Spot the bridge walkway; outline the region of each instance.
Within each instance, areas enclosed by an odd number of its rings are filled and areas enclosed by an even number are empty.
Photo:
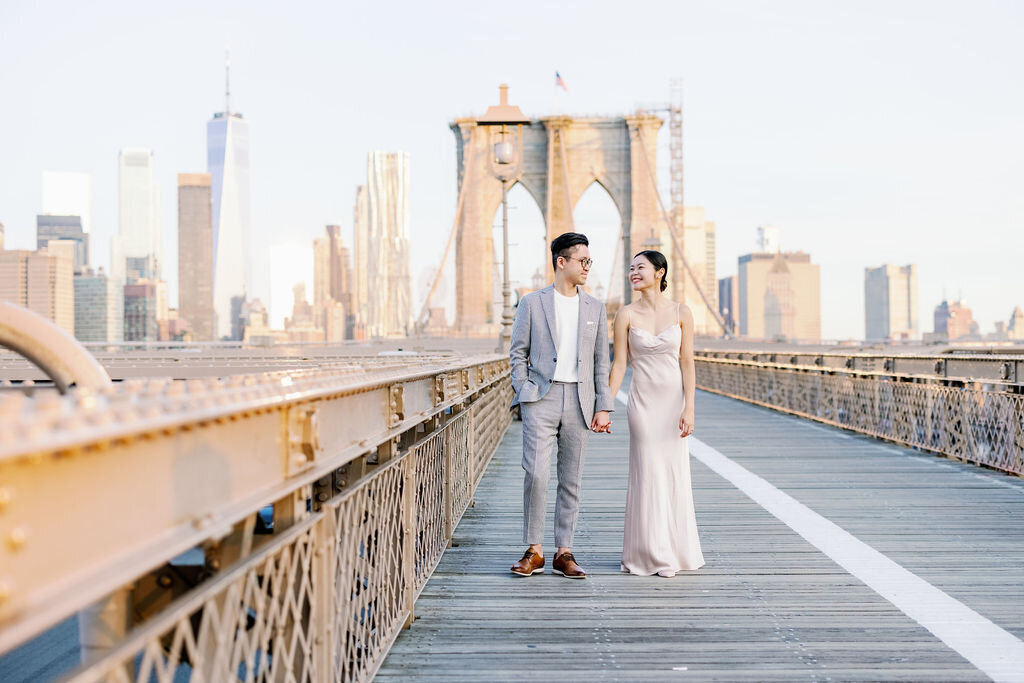
[[[611,435],[592,435],[588,446],[582,509],[574,552],[591,576],[586,581],[570,581],[549,572],[528,578],[512,577],[507,568],[521,553],[521,423],[514,422],[504,438],[449,549],[418,600],[414,625],[401,634],[379,673],[380,678],[467,680],[989,680],[1017,680],[1024,672],[1024,524],[1024,480],[893,445],[712,394],[699,392],[692,466],[697,515],[707,566],[669,579],[624,575],[619,570],[628,445],[624,407],[619,403]],[[550,566],[552,494],[545,550]]]

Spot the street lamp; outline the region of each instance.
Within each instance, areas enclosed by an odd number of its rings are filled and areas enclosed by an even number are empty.
[[[509,264],[507,195],[508,183],[520,175],[520,167],[522,156],[522,127],[530,125],[530,121],[524,116],[519,107],[508,104],[508,87],[506,83],[499,86],[500,96],[499,104],[490,106],[484,116],[476,122],[478,126],[487,126],[489,131],[489,144],[497,135],[497,140],[493,142],[493,155],[490,160],[492,174],[502,183],[503,287],[503,309],[498,351],[505,354],[509,351],[514,314],[511,304],[511,294]],[[513,135],[508,126],[515,126],[515,143],[509,138]]]

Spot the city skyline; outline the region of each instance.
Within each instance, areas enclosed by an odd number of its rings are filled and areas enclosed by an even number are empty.
[[[574,111],[623,112],[638,102],[667,100],[669,77],[685,77],[686,204],[703,206],[716,220],[719,277],[735,273],[737,256],[750,251],[751,230],[767,222],[782,229],[782,250],[807,250],[822,268],[822,333],[826,338],[864,335],[863,268],[883,263],[919,263],[919,318],[924,321],[944,291],[962,292],[985,332],[1009,314],[1024,287],[1010,256],[1021,242],[1019,192],[1024,173],[1016,162],[1024,145],[1015,117],[1022,94],[1004,86],[1022,50],[1008,30],[1020,23],[1021,9],[1010,3],[981,3],[969,15],[920,3],[835,10],[802,3],[766,10],[751,4],[718,8],[698,5],[672,10],[675,32],[647,23],[646,58],[595,57],[586,34],[603,26],[599,9],[583,13],[569,33],[513,17],[499,31],[482,17],[464,19],[421,65],[437,76],[422,83],[410,80],[404,63],[425,44],[409,25],[396,26],[378,62],[353,70],[354,56],[367,49],[366,27],[387,19],[380,9],[359,8],[344,29],[345,43],[334,56],[308,37],[285,35],[275,64],[256,48],[273,24],[269,7],[255,6],[243,16],[195,5],[204,27],[139,7],[130,21],[170,21],[196,40],[188,55],[143,40],[82,12],[75,27],[91,36],[88,49],[73,33],[60,31],[62,50],[46,52],[23,37],[49,24],[37,9],[1,8],[2,24],[17,27],[0,48],[9,63],[34,64],[0,74],[5,91],[24,94],[30,105],[1,112],[3,143],[17,162],[0,169],[0,221],[6,225],[8,248],[30,248],[40,204],[39,179],[43,170],[87,171],[93,180],[93,266],[105,265],[106,244],[116,227],[116,149],[131,145],[149,146],[159,158],[157,183],[166,198],[177,173],[203,169],[202,122],[223,94],[223,47],[232,45],[237,95],[255,125],[253,143],[253,267],[264,281],[251,294],[268,301],[268,252],[283,244],[308,245],[324,224],[340,224],[350,245],[352,197],[366,153],[374,149],[407,149],[413,161],[411,212],[412,280],[438,262],[457,198],[449,121],[462,114],[481,115],[499,81],[511,83],[514,100],[528,116]],[[471,46],[558,35],[550,52],[502,65],[468,63],[460,56]],[[174,202],[164,201],[162,210],[164,277],[176,272]],[[589,225],[617,223],[606,203],[592,219],[576,214],[576,223],[598,246],[615,242],[614,227],[591,232]],[[70,115],[60,98],[81,96],[86,83],[92,108]],[[87,73],[118,73],[115,64],[138,82],[138,93],[111,77],[85,78]],[[529,206],[511,212],[513,230],[527,237]],[[572,90],[556,102],[551,81],[556,66]],[[698,57],[711,47],[730,56],[713,64]],[[624,28],[640,36],[640,19],[627,19]],[[410,8],[410,19],[426,20],[424,8]],[[408,102],[419,103],[415,116],[406,116]],[[139,58],[122,63],[136,46]],[[555,8],[568,17],[572,4]],[[668,60],[670,42],[680,53]]]

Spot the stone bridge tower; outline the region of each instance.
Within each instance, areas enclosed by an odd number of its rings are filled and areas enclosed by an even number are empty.
[[[588,232],[586,225],[573,225],[573,208],[592,183],[599,183],[609,193],[621,216],[623,242],[620,254],[625,263],[653,233],[669,256],[672,242],[658,205],[656,176],[657,162],[657,133],[664,120],[650,113],[627,117],[603,118],[547,117],[533,120],[531,126],[522,129],[522,159],[517,177],[508,185],[521,184],[537,203],[544,218],[548,244],[555,236],[568,231]],[[501,184],[492,171],[491,159],[497,132],[490,127],[478,126],[475,119],[465,118],[450,124],[457,141],[458,180],[461,208],[457,217],[455,241],[456,293],[456,328],[468,333],[491,333],[499,320],[492,317],[492,222],[501,201]],[[549,264],[549,251],[538,255],[539,262]],[[545,268],[549,282],[553,276],[549,265]]]

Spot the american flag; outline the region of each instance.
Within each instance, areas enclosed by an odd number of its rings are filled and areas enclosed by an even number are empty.
[[[555,84],[556,87],[562,87],[563,91],[568,92],[568,88],[566,84],[558,72],[556,70],[555,77],[556,75]]]

